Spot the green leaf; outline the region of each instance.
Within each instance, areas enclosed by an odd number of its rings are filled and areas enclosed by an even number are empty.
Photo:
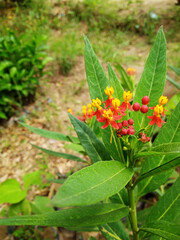
[[[120,64],[116,64],[116,68],[119,72],[121,76],[121,78],[122,86],[126,89],[132,92],[133,92],[134,89],[132,80],[131,80],[124,69]]]
[[[180,142],[180,127],[179,129],[180,121],[180,103],[179,103],[172,114],[171,115],[166,123],[162,128],[158,135],[153,143],[153,147],[155,147],[161,144],[172,143]],[[164,173],[162,173],[158,175],[149,177],[150,178],[145,179],[138,184],[138,195],[141,196],[156,189],[161,185],[166,182],[169,177],[171,173],[171,170]],[[166,155],[168,156],[163,155],[151,157],[146,158],[146,159],[142,167],[141,175],[147,172],[176,158],[180,154],[173,154],[169,155]]]
[[[150,170],[150,171],[144,173],[138,178],[137,179],[134,185],[135,186],[141,181],[146,178],[153,176],[157,174],[159,174],[165,171],[167,171],[173,168],[180,166],[180,157],[178,157],[174,159],[169,161],[169,162],[166,163],[161,165],[160,166]]]
[[[72,136],[65,135],[57,132],[54,132],[46,130],[33,127],[21,122],[19,122],[21,125],[25,127],[29,130],[43,137],[44,137],[57,140],[72,142],[71,141]]]
[[[107,77],[97,57],[94,52],[92,46],[86,36],[85,39],[85,62],[86,74],[89,87],[89,91],[90,93],[91,99],[95,99],[98,98],[102,101],[104,101],[108,98],[107,97],[104,92],[105,88],[109,85]]]
[[[16,216],[20,214],[27,215],[29,215],[31,212],[31,208],[28,200],[26,199],[25,199],[20,202],[15,204],[11,204],[11,206],[9,208],[8,213],[8,217],[12,216]]]
[[[105,89],[109,84],[107,77],[97,57],[94,52],[90,43],[88,39],[85,36],[85,63],[87,80],[88,82],[91,99],[94,99],[98,98],[102,101],[106,101],[107,97],[104,92]],[[111,133],[109,127],[108,129],[104,129],[102,130],[103,138],[103,143],[104,141],[106,147],[113,157],[115,160],[119,159],[119,156],[116,144],[114,140],[114,138],[112,144],[108,143],[108,145],[106,145],[107,141],[111,141],[110,140]]]
[[[169,67],[179,76],[180,76],[180,68],[175,67],[170,65]]]
[[[180,240],[180,228],[179,224],[172,224],[171,222],[161,221],[153,221],[153,222],[148,224],[148,225],[141,228],[140,227],[140,231],[143,231],[157,235],[164,238],[164,239],[171,240]]]
[[[10,74],[11,78],[15,78],[13,77],[15,76],[17,72],[17,68],[16,67],[12,67],[10,70]]]
[[[109,197],[118,192],[129,182],[133,174],[133,170],[125,167],[124,164],[117,161],[100,161],[75,173],[67,179],[63,186],[59,189],[57,193],[53,199],[52,202],[54,206],[75,206],[92,204],[100,201],[108,197]]]
[[[166,74],[166,42],[162,27],[161,27],[157,34],[155,42],[152,48],[148,58],[146,62],[145,67],[140,80],[137,86],[133,102],[137,102],[141,103],[141,100],[143,96],[148,96],[150,99],[149,106],[153,106],[157,105],[159,97],[163,94],[164,86],[165,86]],[[137,113],[140,124],[142,121],[142,114],[139,110]],[[139,129],[137,121],[135,121],[134,124],[135,130]],[[132,115],[133,115],[132,119],[136,119],[136,113],[133,112]],[[145,126],[148,122],[149,120],[147,117],[145,123]]]
[[[76,132],[78,136],[80,141],[86,152],[92,161],[94,163],[98,161],[105,160],[111,160],[111,158],[108,152],[102,142],[98,139],[94,133],[87,125],[70,114],[69,113],[69,117],[73,126],[74,126]]]
[[[42,214],[48,212],[53,212],[55,211],[53,207],[50,204],[50,199],[47,197],[40,196],[36,196],[33,202],[31,202],[32,212],[35,214]]]
[[[85,153],[84,148],[83,149],[82,145],[73,143],[68,144],[70,143],[66,144],[63,146],[67,149],[70,149],[79,153]]]
[[[42,184],[41,171],[39,170],[34,172],[28,173],[23,176],[24,186],[25,191],[27,191],[28,190],[30,186],[35,185],[40,185]]]
[[[122,222],[118,221],[119,222],[108,223],[101,226],[100,229],[102,233],[105,238],[105,239],[110,240],[114,240],[116,236],[116,239],[128,240],[130,239],[128,234],[125,229],[124,224],[123,226]],[[105,230],[105,231],[102,230],[106,229]],[[111,234],[108,234],[109,233]]]
[[[5,119],[7,119],[7,116],[5,115],[6,114],[0,111],[0,118]]]
[[[99,228],[96,226],[89,226],[87,227],[72,227],[74,228],[70,227],[66,227],[67,229],[71,231],[82,232],[99,232]]]
[[[64,178],[60,178],[62,179],[48,179],[46,180],[53,183],[62,184],[64,183],[66,179]]]
[[[139,225],[140,224],[144,224],[151,213],[152,207],[147,207],[149,208],[146,208],[137,212],[137,217]]]
[[[148,217],[146,222],[147,224],[156,220],[158,221],[161,220],[167,221],[175,223],[180,222],[180,213],[179,209],[180,203],[180,177],[178,177],[178,179],[176,181],[160,199],[156,204],[156,205],[151,208],[151,211]]]
[[[121,85],[119,80],[116,75],[110,64],[108,64],[108,70],[110,85],[114,88],[114,92],[113,96],[116,98],[119,98],[122,102],[123,98],[123,94],[124,90]]]
[[[7,68],[8,68],[13,65],[13,62],[9,61],[4,61],[0,63],[0,72]]]
[[[21,186],[19,182],[15,179],[8,179],[0,184],[0,204],[3,203],[17,203],[24,199],[26,196],[26,191],[22,190],[21,191]]]
[[[169,82],[173,84],[173,85],[179,89],[180,89],[180,84],[167,75],[166,77]]]
[[[134,157],[135,159],[143,156],[146,157],[144,156],[159,155],[163,155],[176,154],[180,154],[180,142],[176,142],[178,143],[167,143],[161,144],[157,146],[150,148],[145,151],[139,153]]]
[[[58,211],[50,213],[43,214],[30,216],[25,216],[13,217],[5,219],[0,219],[0,225],[29,225],[50,226],[71,227],[71,228],[75,227],[79,227],[94,226],[107,223],[107,222],[111,222],[116,221],[128,215],[128,207],[118,204],[113,204],[109,203],[107,204],[100,204],[80,207],[74,208],[65,209]]]
[[[88,162],[84,160],[79,157],[75,156],[75,155],[63,153],[50,150],[42,148],[36,145],[32,144],[32,146],[52,156],[63,158],[73,160],[75,161],[87,163]]]

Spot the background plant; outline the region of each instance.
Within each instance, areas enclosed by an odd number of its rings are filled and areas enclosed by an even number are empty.
[[[39,78],[48,73],[44,71],[45,65],[52,59],[47,56],[46,49],[46,45],[39,45],[39,38],[35,35],[27,41],[26,35],[17,36],[14,32],[9,31],[6,35],[0,38],[0,90],[1,94],[0,99],[0,119],[6,119],[12,115],[16,110],[20,109],[23,104],[32,101],[35,95],[36,88],[39,84]]]

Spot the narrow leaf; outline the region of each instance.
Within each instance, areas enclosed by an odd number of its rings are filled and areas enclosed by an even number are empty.
[[[148,224],[148,225],[141,228],[139,229],[142,231],[143,231],[157,235],[164,238],[164,239],[173,240],[180,240],[180,228],[179,224],[172,224],[171,222],[161,221],[153,221],[153,222]]]
[[[114,89],[114,95],[112,95],[116,98],[119,98],[122,102],[123,98],[123,94],[124,90],[121,85],[119,80],[116,75],[113,69],[109,63],[108,66],[108,71],[110,84]]]
[[[71,138],[76,138],[71,136],[66,135],[56,132],[54,132],[42,129],[37,128],[30,126],[27,125],[27,124],[20,122],[21,125],[25,127],[29,130],[43,137],[44,137],[57,140],[66,141],[71,142]]]
[[[180,127],[179,129],[180,121],[180,103],[179,103],[172,114],[171,115],[166,123],[162,128],[158,135],[153,143],[153,147],[155,147],[161,144],[173,143],[180,142]],[[156,189],[161,185],[166,182],[169,177],[171,173],[171,170],[164,173],[162,173],[158,175],[149,177],[150,178],[145,179],[138,184],[138,195],[141,196]],[[153,157],[149,156],[145,161],[142,167],[142,170],[141,175],[149,171],[174,159],[180,155],[178,154],[171,154],[171,155],[164,156],[166,155],[155,156]]]
[[[160,199],[156,204],[156,205],[151,208],[151,212],[147,219],[146,223],[148,224],[156,220],[158,221],[161,220],[167,221],[175,223],[180,222],[180,213],[179,209],[180,203],[180,177],[178,177],[178,179],[176,181]]]
[[[108,222],[112,222],[127,216],[129,211],[128,208],[123,205],[117,204],[113,204],[107,203],[109,204],[100,204],[80,207],[74,208],[65,209],[58,211],[50,213],[43,214],[30,216],[23,216],[13,217],[5,219],[0,219],[0,225],[33,225],[46,226],[73,227],[79,227],[94,226],[107,223]]]
[[[119,222],[108,223],[101,226],[100,229],[104,237],[108,240],[115,240],[114,236],[117,238],[115,239],[130,240],[129,239],[129,238],[128,234],[125,229],[124,224],[123,226],[122,222],[118,221]],[[105,229],[107,231],[102,231]],[[111,234],[108,234],[109,233]]]
[[[109,84],[107,77],[97,57],[94,52],[92,47],[88,39],[85,36],[85,63],[87,80],[88,82],[91,99],[95,99],[98,98],[102,101],[106,101],[107,97],[104,92],[105,89]],[[103,129],[102,131],[103,137],[103,141],[106,147],[106,148],[111,154],[114,159],[118,161],[119,157],[117,146],[116,143],[113,138],[112,144],[110,144],[110,140],[111,132],[109,128],[107,129]],[[109,142],[106,146],[107,141],[109,141]],[[86,153],[90,156],[88,152]],[[86,149],[85,147],[86,151],[87,151],[87,147]]]
[[[121,76],[122,85],[125,89],[131,91],[132,93],[134,89],[133,88],[133,83],[131,79],[129,77],[124,69],[120,64],[116,64],[116,68],[119,72]]]
[[[169,82],[173,84],[173,85],[179,89],[180,89],[180,84],[167,75],[166,77]]]
[[[157,174],[159,174],[165,171],[167,171],[173,168],[180,166],[180,157],[173,159],[166,163],[161,165],[160,166],[150,170],[150,171],[147,172],[142,174],[136,181],[134,185],[135,186],[141,181],[146,178],[153,176]]]
[[[180,76],[180,68],[175,67],[170,65],[169,67],[179,76]]]
[[[118,192],[129,182],[133,174],[133,170],[125,167],[124,164],[117,161],[100,161],[75,173],[68,178],[64,184],[58,191],[52,201],[53,205],[59,207],[86,205],[92,204],[100,201],[108,197],[109,197]]]
[[[166,143],[158,145],[154,147],[150,148],[145,151],[139,153],[134,157],[135,159],[143,156],[160,155],[178,154],[180,154],[180,142],[176,142],[178,143]]]
[[[104,92],[104,89],[109,85],[108,80],[104,71],[97,57],[94,52],[92,46],[86,36],[85,39],[85,62],[86,74],[89,87],[89,91],[90,93],[91,99],[95,99],[98,98],[102,101],[104,101],[108,98],[107,97]]]
[[[140,80],[137,86],[137,87],[134,98],[134,102],[138,102],[141,103],[141,100],[143,96],[148,96],[150,99],[149,106],[153,106],[157,105],[159,97],[163,94],[164,86],[165,86],[166,74],[166,42],[162,27],[161,27],[157,34],[155,42],[152,48],[148,58],[146,62],[145,67]],[[140,124],[142,121],[142,114],[141,112],[137,112],[138,117]],[[135,130],[139,129],[138,125],[137,120],[134,124]],[[132,113],[134,120],[136,116],[135,114],[137,113]],[[146,125],[149,121],[146,117]]]
[[[43,214],[49,212],[53,212],[55,211],[53,207],[50,204],[50,199],[48,197],[38,196],[38,194],[32,202],[31,201],[32,212],[35,214]]]
[[[92,161],[94,163],[98,161],[105,160],[110,160],[111,158],[111,157],[103,144],[96,136],[94,133],[87,125],[71,115],[70,113],[69,116],[69,117],[73,126],[74,126],[76,132],[78,136],[80,141],[86,152]]]
[[[115,133],[113,133],[112,138],[112,143],[110,142],[111,134],[111,130],[108,126],[108,128],[102,129],[102,137],[104,144],[106,147],[106,148],[110,154],[113,158],[115,160],[117,160],[123,162],[124,157],[122,153],[121,155],[122,148],[120,142],[120,140],[116,137]]]
[[[50,150],[42,148],[36,145],[32,144],[32,146],[52,156],[63,158],[71,160],[80,162],[84,162],[86,163],[88,162],[84,160],[79,157],[75,156],[75,155],[63,153]]]

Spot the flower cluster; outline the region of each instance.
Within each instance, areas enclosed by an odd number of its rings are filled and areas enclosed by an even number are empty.
[[[134,135],[135,131],[133,126],[134,124],[134,119],[129,118],[130,112],[134,111],[136,112],[140,111],[142,114],[146,114],[149,110],[149,109],[153,110],[153,116],[146,116],[151,120],[148,125],[152,125],[156,123],[158,127],[161,127],[161,123],[164,122],[161,118],[164,114],[165,110],[163,106],[167,103],[168,100],[167,97],[161,96],[159,99],[159,104],[154,107],[148,107],[149,102],[150,100],[148,96],[144,96],[142,99],[142,106],[137,102],[132,105],[130,102],[132,98],[132,93],[129,91],[124,91],[123,96],[123,103],[117,98],[113,98],[114,91],[113,87],[108,87],[108,85],[104,91],[107,96],[107,100],[103,102],[98,98],[92,100],[92,103],[82,107],[82,115],[77,118],[84,122],[96,116],[98,122],[104,123],[101,128],[104,129],[109,126],[116,131],[116,135],[119,137],[122,137],[126,135]],[[150,138],[145,135],[142,125],[140,128],[143,132],[140,133],[140,140],[145,143],[150,141]],[[73,111],[67,110],[71,113]]]

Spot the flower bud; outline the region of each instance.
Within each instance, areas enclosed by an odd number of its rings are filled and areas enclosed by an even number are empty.
[[[133,125],[134,123],[133,119],[129,119],[128,122],[129,125]]]
[[[140,107],[140,104],[138,103],[134,103],[133,106],[133,110],[135,111],[139,111]]]
[[[125,119],[122,123],[123,127],[127,127],[128,125],[128,121],[126,120]]]
[[[148,104],[150,100],[148,96],[144,96],[142,99],[142,103],[143,105],[147,105]]]
[[[143,113],[147,113],[148,111],[149,110],[147,105],[142,105],[140,109],[141,112]]]
[[[123,128],[121,131],[122,136],[123,135],[127,135],[127,129]]]

